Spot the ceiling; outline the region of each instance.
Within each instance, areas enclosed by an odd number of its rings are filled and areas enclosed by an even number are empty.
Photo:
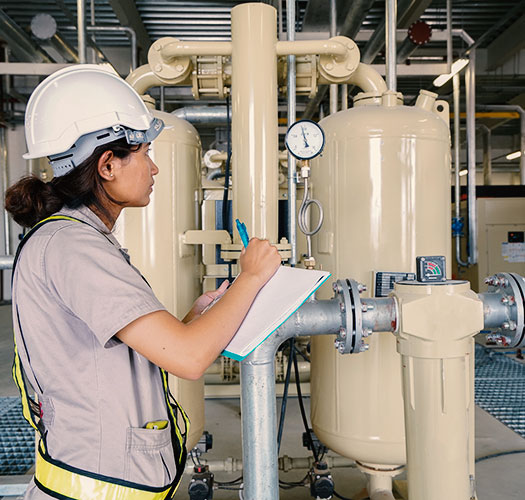
[[[515,54],[517,50],[525,46],[525,0],[452,0],[452,28],[465,30],[478,44],[478,54],[483,54],[476,82],[477,104],[495,104],[516,103],[525,105],[525,62],[520,62]],[[101,26],[129,26],[136,31],[141,62],[145,62],[148,46],[159,37],[171,36],[184,40],[230,40],[230,9],[242,2],[230,0],[219,1],[197,0],[86,0],[86,23]],[[375,32],[384,26],[385,0],[337,0],[337,29],[357,41],[366,63],[384,64],[384,36],[379,38],[379,44],[371,46]],[[48,13],[56,20],[58,31],[64,41],[75,51],[77,41],[75,29],[77,0],[0,0],[0,14],[8,17],[36,47],[41,49],[41,43],[31,36],[30,26],[33,16],[39,13]],[[446,29],[446,0],[398,0],[398,29],[407,29],[414,21],[421,19],[430,25],[434,34]],[[306,38],[311,34],[328,33],[330,0],[296,0],[296,31]],[[411,54],[405,63],[410,65],[442,63],[446,60],[446,44],[442,35],[431,40]],[[438,90],[432,87],[433,76],[416,75],[398,77],[398,90],[404,93],[409,102],[421,88],[437,91],[446,99],[451,99],[451,85],[447,84]],[[129,37],[122,32],[92,34],[93,41],[103,53],[110,53],[112,47],[129,47]],[[286,0],[267,0],[282,11],[282,26],[286,27]],[[519,128],[515,119],[497,129],[502,133],[514,134]],[[459,57],[468,45],[459,38],[454,37],[454,58]],[[0,38],[6,38],[6,23],[0,19]],[[307,106],[307,97],[300,99],[299,105]],[[16,50],[11,50],[11,60],[17,60]],[[503,70],[497,66],[506,61],[508,67]],[[401,33],[398,46],[402,45],[405,35]]]

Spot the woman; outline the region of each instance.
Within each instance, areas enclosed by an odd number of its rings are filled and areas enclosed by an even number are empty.
[[[17,256],[13,279],[13,310],[17,351],[27,377],[38,396],[40,419],[26,409],[26,416],[42,435],[34,479],[25,498],[124,499],[171,499],[183,472],[185,456],[183,432],[176,423],[176,408],[167,403],[166,376],[157,367],[183,378],[198,379],[228,343],[240,325],[255,296],[281,263],[276,249],[267,242],[254,238],[240,256],[241,273],[226,292],[224,286],[199,298],[182,322],[166,311],[110,232],[123,207],[147,206],[158,169],[148,154],[149,143],[160,133],[164,124],[152,116],[132,88],[115,75],[92,64],[63,69],[44,80],[32,94],[26,114],[27,159],[48,156],[56,177],[46,185],[35,177],[24,178],[6,192],[6,207],[17,223],[29,228],[39,223],[25,238]],[[25,392],[20,366],[15,363],[15,375],[21,390]],[[215,296],[225,293],[214,307],[201,314]]]

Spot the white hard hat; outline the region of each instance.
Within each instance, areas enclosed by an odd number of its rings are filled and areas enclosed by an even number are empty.
[[[22,157],[30,159],[48,156],[55,172],[55,176],[64,175],[90,156],[97,146],[125,137],[130,144],[138,144],[152,141],[162,130],[164,122],[153,117],[136,91],[116,74],[97,65],[86,64],[67,67],[54,73],[41,82],[30,97],[25,116],[25,129],[28,152]]]

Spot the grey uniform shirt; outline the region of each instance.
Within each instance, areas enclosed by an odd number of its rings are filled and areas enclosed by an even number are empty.
[[[15,272],[13,288],[13,310],[16,340],[25,371],[42,404],[43,420],[47,433],[48,451],[52,458],[84,470],[151,486],[165,486],[175,478],[175,466],[169,428],[161,430],[144,428],[149,421],[167,420],[167,412],[159,369],[145,358],[118,340],[114,334],[139,317],[164,308],[135,268],[129,264],[127,255],[97,216],[85,206],[79,209],[63,209],[58,213],[84,220],[104,233],[76,221],[54,221],[43,226],[31,237],[23,249]],[[49,498],[32,484],[25,497],[30,499]],[[23,341],[18,327],[17,308],[23,333]]]

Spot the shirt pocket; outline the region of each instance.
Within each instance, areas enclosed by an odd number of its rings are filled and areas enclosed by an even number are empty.
[[[155,429],[137,428],[131,427],[127,429],[126,447],[125,480],[149,486],[158,487],[167,486],[174,480],[176,472],[176,467],[171,438],[171,434],[170,425],[164,429]]]

